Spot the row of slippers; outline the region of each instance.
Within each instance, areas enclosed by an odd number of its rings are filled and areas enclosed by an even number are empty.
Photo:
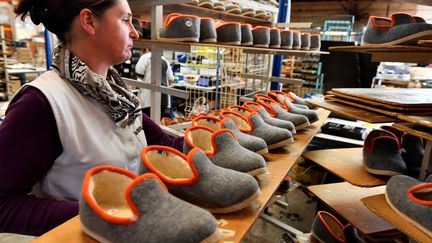
[[[203,0],[195,0],[191,2],[188,4],[194,5],[205,8],[212,9],[217,11],[221,11],[226,12],[232,14],[238,14],[242,16],[259,18],[264,20],[268,20],[270,21],[273,17],[273,16],[270,12],[262,10],[256,10],[252,8],[248,7],[244,7],[238,4],[228,1],[223,1]]]
[[[235,45],[252,46],[264,48],[268,47],[273,48],[291,49],[298,50],[320,50],[320,34],[301,33],[297,31],[259,26],[254,27],[250,24],[245,23],[216,21],[211,18],[201,18],[197,16],[173,13],[167,16],[164,26],[159,31],[158,39],[165,41],[180,41],[210,43],[218,43],[230,45]]]

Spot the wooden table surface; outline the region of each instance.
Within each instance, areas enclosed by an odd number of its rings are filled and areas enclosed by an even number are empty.
[[[387,222],[367,208],[361,201],[362,198],[370,196],[384,193],[385,189],[385,186],[374,187],[372,188],[356,187],[347,182],[340,183],[326,184],[321,185],[309,186],[308,189],[322,201],[355,227],[364,234],[371,234],[390,231],[395,229],[394,226]]]
[[[379,194],[381,195],[377,195],[364,198],[361,201],[370,209],[375,213],[394,225],[401,231],[408,235],[411,238],[418,242],[432,242],[432,237],[431,237],[409,222],[405,218],[401,216],[392,209],[387,202],[384,194]]]
[[[231,214],[215,215],[216,219],[225,219],[228,223],[220,228],[235,231],[234,237],[225,238],[221,241],[234,242],[240,242],[241,240],[262,212],[266,204],[271,198],[289,171],[303,152],[326,119],[331,112],[323,109],[318,109],[320,120],[314,123],[308,128],[298,132],[294,137],[295,142],[285,147],[273,150],[268,154],[263,157],[266,157],[269,174],[259,176],[258,179],[262,193],[258,200],[257,208],[247,208]],[[82,232],[79,220],[79,215],[43,235],[34,242],[39,243],[50,243],[57,242],[68,243],[72,243],[96,242]]]
[[[310,151],[303,154],[303,158],[304,157],[320,165],[329,171],[345,180],[346,181],[356,186],[365,187],[373,187],[387,184],[385,178],[378,177],[369,173],[364,169],[363,162],[363,153],[362,155],[363,148],[344,148],[342,149],[330,149]]]

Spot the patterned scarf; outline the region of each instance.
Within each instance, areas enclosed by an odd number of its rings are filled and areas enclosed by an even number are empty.
[[[141,111],[139,98],[129,91],[118,73],[113,67],[108,70],[107,79],[89,69],[87,65],[62,45],[60,43],[53,51],[53,61],[52,68],[59,73],[60,77],[69,81],[75,89],[77,89],[82,95],[91,97],[103,106],[118,127],[124,128],[134,123],[135,119],[141,116]]]

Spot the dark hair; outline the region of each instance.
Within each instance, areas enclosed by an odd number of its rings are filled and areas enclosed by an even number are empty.
[[[97,15],[102,16],[105,11],[117,3],[118,0],[20,0],[14,11],[23,21],[28,14],[31,18],[35,25],[37,25],[41,23],[51,32],[57,35],[57,36],[62,42],[66,42],[68,38],[67,35],[69,32],[73,19],[79,14],[81,10],[87,8]]]

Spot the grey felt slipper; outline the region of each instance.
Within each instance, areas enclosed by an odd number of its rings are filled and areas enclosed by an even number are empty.
[[[182,242],[186,243],[201,242],[217,242],[222,238],[217,226],[216,219],[207,211],[180,199],[168,193],[166,187],[155,174],[149,173],[138,176],[126,170],[111,166],[99,166],[88,171],[84,178],[81,196],[79,202],[79,213],[83,231],[88,235],[100,242],[143,242],[143,238],[147,242],[155,243],[160,242]]]
[[[200,19],[198,16],[190,15],[185,15],[174,13],[167,16],[164,26],[160,28],[159,35],[158,39],[166,41],[182,41],[195,42],[199,42],[200,36]]]
[[[281,44],[281,37],[280,30],[277,28],[271,28],[270,31],[270,42],[269,47],[272,48],[280,48]]]
[[[285,103],[285,108],[290,112],[296,114],[303,115],[307,117],[310,123],[311,123],[315,122],[319,120],[319,116],[318,114],[315,110],[303,109],[296,106],[286,97],[279,95],[279,99],[283,99],[284,105]]]
[[[194,126],[185,130],[185,140],[183,150],[184,153],[188,153],[194,148],[198,148],[202,149],[213,163],[224,168],[230,169],[241,172],[247,173],[254,176],[268,172],[267,171],[265,160],[262,156],[255,153],[245,148],[239,144],[237,139],[231,131],[227,129],[222,129],[218,131],[215,131],[206,127],[200,126]]]
[[[293,31],[291,30],[282,30],[280,31],[281,39],[281,48],[286,49],[292,49],[293,43]]]
[[[215,1],[213,5],[213,10],[221,11],[225,11],[225,4],[224,6],[223,2],[217,1]]]
[[[240,6],[229,1],[224,1],[223,3],[225,6],[225,10],[227,13],[236,14],[241,14],[241,10]]]
[[[296,134],[296,130],[294,125],[293,123],[289,121],[276,118],[269,114],[266,109],[257,103],[255,102],[250,101],[245,103],[244,106],[249,108],[250,109],[254,110],[260,114],[265,122],[270,125],[289,130],[292,134]]]
[[[287,111],[278,103],[269,98],[270,99],[259,98],[258,100],[257,98],[257,103],[268,109],[272,110],[275,115],[276,118],[292,122],[294,124],[296,131],[297,131],[301,130],[310,126],[310,123],[307,117],[303,115],[295,114]]]
[[[372,130],[367,136],[364,143],[363,152],[363,163],[366,170],[370,173],[379,175],[392,176],[400,174],[405,174],[407,170],[406,165],[402,158],[400,154],[400,146],[398,141],[396,137],[391,133],[387,131],[383,130]]]
[[[311,34],[310,37],[311,38],[310,43],[310,50],[315,51],[316,51],[320,50],[321,46],[321,43],[320,34]]]
[[[408,14],[402,13],[395,13],[389,18],[370,16],[366,29],[362,38],[362,45],[389,45],[412,44],[416,45],[419,39],[432,39],[432,25],[424,22],[418,22],[415,18]]]
[[[241,27],[240,23],[236,22],[227,22],[217,21],[216,24],[217,38],[217,42],[220,43],[230,45],[240,45],[241,43]]]
[[[192,121],[192,126],[202,126],[207,127],[216,131],[224,128],[232,131],[237,138],[240,145],[249,150],[261,155],[268,153],[267,145],[263,139],[244,133],[239,130],[234,122],[228,119],[222,120],[216,117],[212,116],[199,116]]]
[[[293,42],[292,49],[295,50],[299,50],[301,47],[301,36],[300,32],[296,31],[293,31]]]
[[[211,18],[201,18],[200,31],[200,42],[205,43],[213,43],[217,42],[217,35],[215,25],[215,21]]]
[[[310,33],[301,33],[301,50],[310,50],[311,41],[311,37]]]
[[[309,109],[309,107],[305,101],[291,92],[287,93],[275,90],[269,90],[268,93],[268,97],[269,97],[278,102],[284,106],[286,106],[284,100],[285,96],[286,97],[290,100],[293,105],[299,108],[305,109]],[[265,95],[260,94],[260,96],[264,96],[265,98]],[[279,96],[283,96],[282,98]]]
[[[252,30],[254,46],[259,47],[269,47],[270,41],[270,29],[269,27],[261,26],[257,26],[252,29]]]
[[[241,15],[244,16],[251,17],[255,17],[255,10],[253,8],[247,7],[241,7]]]
[[[253,44],[252,26],[251,24],[241,24],[241,45],[248,46],[252,46]]]
[[[234,121],[241,131],[257,137],[261,138],[265,141],[267,145],[269,150],[281,147],[293,142],[294,140],[291,133],[288,130],[272,126],[264,122],[261,116],[257,113],[252,113],[246,118],[234,112],[230,111],[223,111],[221,117],[231,119]]]
[[[343,225],[336,217],[329,213],[324,211],[318,211],[314,219],[312,226],[312,236],[320,242],[327,243],[336,243],[345,242],[344,229]]]
[[[411,177],[403,175],[392,176],[387,183],[385,195],[388,203],[392,209],[430,237],[432,237],[432,217],[429,216],[432,214],[432,183],[424,183]]]
[[[142,152],[141,156],[145,169],[159,176],[172,194],[186,201],[203,208],[213,213],[231,213],[242,209],[250,205],[258,198],[261,193],[257,181],[250,175],[214,165],[205,154],[203,151],[197,148],[191,150],[187,156],[176,150],[169,147],[161,146],[148,146]]]
[[[212,1],[214,0],[199,0],[199,2],[198,6],[201,7],[211,9],[213,9],[214,2]]]
[[[234,121],[230,119],[223,119],[221,122],[222,127],[231,131],[237,138],[240,145],[247,149],[256,153],[260,155],[267,154],[268,150],[266,142],[262,139],[258,137],[253,136],[246,133],[241,132]]]

